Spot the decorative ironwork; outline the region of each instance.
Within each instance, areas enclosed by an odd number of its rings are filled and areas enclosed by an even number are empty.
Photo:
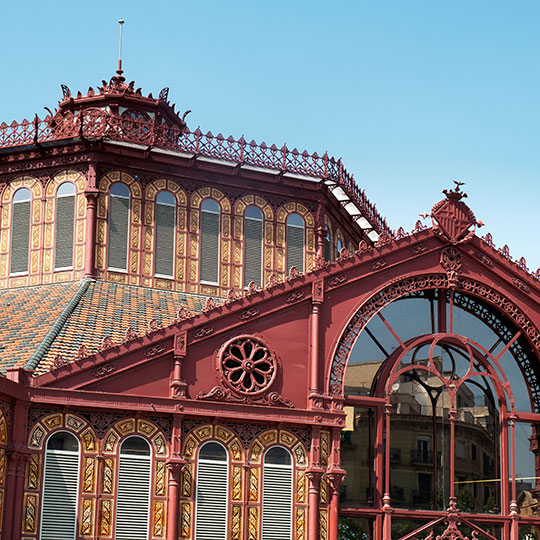
[[[259,395],[268,390],[275,380],[277,373],[277,361],[275,356],[260,339],[246,335],[234,338],[223,346],[219,354],[219,366],[222,382],[232,391],[243,396],[250,396]]]
[[[300,152],[296,149],[290,150],[286,147],[268,146],[264,143],[248,142],[242,137],[238,140],[209,132],[203,133],[198,129],[192,132],[185,128],[185,123],[178,117],[175,125],[164,121],[160,115],[152,116],[131,110],[120,113],[102,108],[86,108],[83,114],[75,114],[69,110],[32,121],[26,119],[19,123],[0,124],[0,148],[14,147],[76,137],[99,140],[106,138],[159,147],[241,164],[265,168],[270,170],[319,178],[332,182],[341,187],[359,208],[362,214],[379,234],[384,232],[391,238],[392,232],[385,220],[366,196],[365,191],[359,188],[353,177],[343,166],[341,159],[336,159],[325,154],[320,156],[316,153]],[[103,82],[103,86],[98,89],[101,94],[131,94],[141,97],[140,90],[133,91],[133,83],[127,85],[122,81],[123,77],[113,77],[110,83]],[[69,101],[70,91],[66,86],[64,90],[64,102]],[[164,89],[160,94],[163,100],[167,97]],[[78,94],[77,99],[84,97]]]

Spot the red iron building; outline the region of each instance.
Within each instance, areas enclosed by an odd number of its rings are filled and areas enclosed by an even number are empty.
[[[168,88],[155,98],[126,83],[121,70],[107,83],[74,96],[66,86],[57,109],[45,117],[0,127],[0,540],[250,540],[423,539],[433,538],[538,539],[540,492],[540,276],[483,235],[458,183],[411,232],[392,231],[340,162],[330,157],[189,130],[185,116],[168,103]]]

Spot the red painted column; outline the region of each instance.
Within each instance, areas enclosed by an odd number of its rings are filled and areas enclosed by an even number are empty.
[[[24,485],[26,464],[30,455],[20,453],[16,455],[15,489],[15,505],[13,515],[14,528],[12,534],[12,540],[19,540],[20,536],[20,528],[22,523],[23,513],[23,503]]]
[[[307,540],[319,540],[320,525],[319,522],[320,490],[320,484],[323,472],[322,470],[316,469],[307,470],[308,486],[308,533]]]
[[[382,510],[384,514],[383,529],[383,540],[391,540],[391,522],[393,510],[391,506],[390,487],[390,460],[389,456],[390,442],[390,418],[392,406],[389,400],[385,404],[386,441],[386,451],[384,460],[386,473],[385,482],[385,492],[382,501],[383,503]]]
[[[179,534],[179,508],[180,486],[180,478],[181,472],[186,462],[181,457],[181,436],[182,416],[178,414],[173,418],[172,441],[170,452],[170,457],[167,461],[166,465],[169,472],[169,477],[167,497],[168,500],[167,505],[168,509],[167,514],[167,525],[166,540],[178,540]]]
[[[85,193],[87,203],[86,205],[85,248],[84,271],[84,277],[94,278],[96,274],[95,263],[96,241],[96,220],[97,198],[98,194],[97,190],[87,190]]]
[[[10,431],[8,438],[8,445],[7,452],[8,457],[5,499],[6,503],[3,540],[19,540],[21,536],[21,530],[23,506],[23,497],[26,462],[28,458],[26,447],[26,435],[28,404],[17,401],[13,409]]]
[[[14,509],[16,501],[15,493],[16,487],[16,479],[17,457],[16,453],[12,451],[8,451],[6,454],[7,461],[6,472],[6,479],[4,499],[4,514],[3,523],[2,540],[11,540],[14,521],[12,517],[15,511]]]
[[[96,242],[97,200],[98,195],[97,182],[97,168],[96,164],[91,162],[88,169],[87,189],[85,190],[86,204],[85,242],[84,277],[95,277],[96,272],[95,265]]]
[[[327,475],[329,482],[331,492],[328,524],[329,536],[329,540],[338,540],[339,506],[339,487],[346,473],[340,466],[340,450],[341,428],[332,428],[332,435],[330,465],[329,470]],[[333,408],[337,408],[337,403],[332,403]]]
[[[320,363],[319,352],[320,324],[320,307],[324,299],[324,280],[316,280],[312,286],[312,306],[310,330],[310,391],[311,405],[315,407],[320,399],[319,376],[319,361]]]
[[[345,471],[339,469],[335,469],[330,471],[327,476],[328,477],[331,491],[328,526],[329,532],[329,540],[338,540],[339,507],[339,487],[345,475]]]

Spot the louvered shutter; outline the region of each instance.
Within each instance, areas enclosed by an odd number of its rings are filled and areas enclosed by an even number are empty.
[[[56,450],[47,450],[45,456],[45,466],[40,540],[75,540],[77,520],[77,507],[79,476],[79,452]]]
[[[293,265],[301,272],[304,272],[304,228],[302,227],[287,225],[287,251],[286,249],[287,273]]]
[[[197,472],[195,540],[226,540],[227,536],[228,482],[228,463],[219,461],[199,460]]]
[[[108,267],[116,269],[127,270],[128,237],[129,227],[129,213],[130,199],[125,197],[121,197],[110,195],[109,225],[108,258]]]
[[[146,456],[120,455],[119,462],[116,519],[115,540],[148,540],[150,497],[151,459]]]
[[[289,466],[282,466],[270,464],[264,464],[263,471],[262,521],[262,540],[290,540],[292,533],[292,468]]]
[[[201,211],[201,246],[200,277],[201,281],[213,283],[218,283],[219,255],[219,242],[220,214],[206,211]]]
[[[261,286],[262,272],[262,246],[263,224],[262,220],[246,218],[245,223],[244,248],[244,285],[246,288],[248,284],[253,281]]]
[[[74,226],[74,212],[75,196],[57,197],[56,225],[55,246],[55,268],[64,268],[73,266],[73,248]]]
[[[175,231],[175,206],[172,206],[158,203],[156,206],[156,237],[155,260],[155,273],[161,275],[173,277],[174,273],[174,253]]]
[[[31,205],[31,201],[13,203],[13,218],[12,223],[11,254],[10,273],[28,272],[29,254],[30,217]]]

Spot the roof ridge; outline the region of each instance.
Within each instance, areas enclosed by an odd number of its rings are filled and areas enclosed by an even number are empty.
[[[41,361],[64,326],[67,320],[77,306],[89,287],[95,280],[91,279],[83,279],[80,284],[76,292],[62,311],[44,337],[32,355],[24,365],[25,369],[33,370],[37,368]]]

